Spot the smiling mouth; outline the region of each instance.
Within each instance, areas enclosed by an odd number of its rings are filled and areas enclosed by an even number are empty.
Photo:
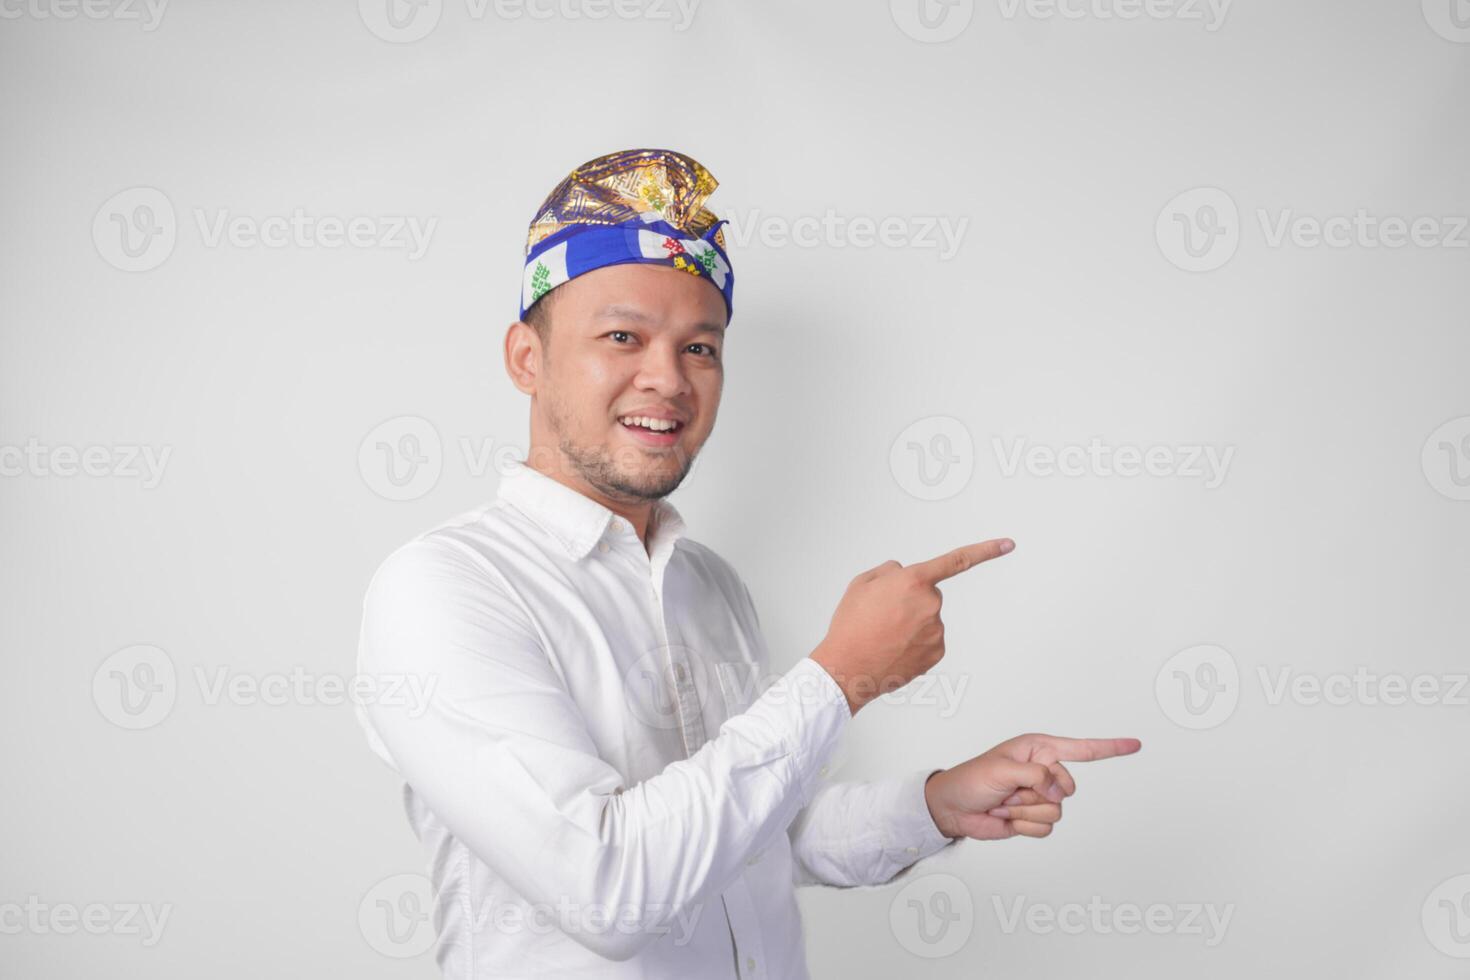
[[[657,430],[644,423],[620,422],[619,425],[639,442],[646,445],[657,446],[669,446],[675,443],[685,426],[682,422],[665,423],[660,421],[653,424],[662,425],[672,424],[672,428]]]

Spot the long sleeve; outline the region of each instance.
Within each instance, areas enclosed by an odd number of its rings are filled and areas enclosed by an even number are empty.
[[[788,829],[794,860],[794,881],[798,886],[819,885],[846,887],[881,885],[901,877],[913,864],[960,840],[946,837],[936,828],[924,798],[924,782],[935,770],[925,769],[900,777],[870,782],[836,782],[823,787]]]
[[[959,838],[947,838],[935,826],[924,796],[924,783],[936,769],[929,768],[900,777],[870,782],[840,782],[824,784],[788,828],[794,860],[793,881],[797,886],[820,885],[847,887],[884,884],[895,879],[916,862],[958,842]],[[753,621],[761,628],[759,614],[749,589],[741,582]]]
[[[384,698],[365,705],[360,716],[375,747],[399,772],[453,835],[530,902],[605,906],[618,927],[570,935],[605,959],[629,960],[675,912],[718,895],[741,873],[745,860],[785,830],[818,789],[819,771],[834,750],[850,717],[842,692],[822,667],[806,657],[689,757],[632,787],[599,756],[582,717],[524,608],[476,564],[447,547],[420,540],[397,551],[379,568],[366,595],[358,671],[384,680],[414,680],[433,696],[417,706]]]

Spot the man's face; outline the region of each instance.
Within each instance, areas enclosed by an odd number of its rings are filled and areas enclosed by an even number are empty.
[[[551,311],[551,327],[533,402],[533,439],[554,441],[570,465],[595,489],[613,499],[632,501],[658,499],[672,492],[683,480],[714,425],[722,389],[725,306],[720,293],[708,282],[675,268],[631,263],[600,268],[558,286]],[[657,432],[621,421],[631,416],[665,417],[677,420],[673,432]]]

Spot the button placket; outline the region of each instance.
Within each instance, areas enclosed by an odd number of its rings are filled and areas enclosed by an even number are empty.
[[[668,649],[680,719],[680,728],[687,756],[693,755],[707,740],[700,700],[692,669],[685,652],[682,648],[668,643],[666,629],[664,634],[664,648]],[[662,628],[662,611],[657,604],[655,608]]]
[[[679,718],[679,727],[687,758],[693,755],[708,739],[703,717],[703,711],[694,669],[684,648],[670,642],[663,601],[657,585],[657,578],[663,574],[666,562],[645,552],[639,556],[645,559],[637,564],[648,574],[649,596],[662,647],[667,653]]]
[[[758,924],[759,920],[754,901],[744,877],[738,879],[722,894],[735,951],[737,963],[743,977],[753,977],[761,963],[766,962],[764,944]]]

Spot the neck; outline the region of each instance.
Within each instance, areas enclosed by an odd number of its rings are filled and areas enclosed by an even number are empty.
[[[609,496],[592,485],[562,452],[556,449],[533,446],[526,460],[527,464],[542,474],[595,501],[629,522],[646,549],[648,545],[648,532],[651,526],[654,502],[639,498]]]

